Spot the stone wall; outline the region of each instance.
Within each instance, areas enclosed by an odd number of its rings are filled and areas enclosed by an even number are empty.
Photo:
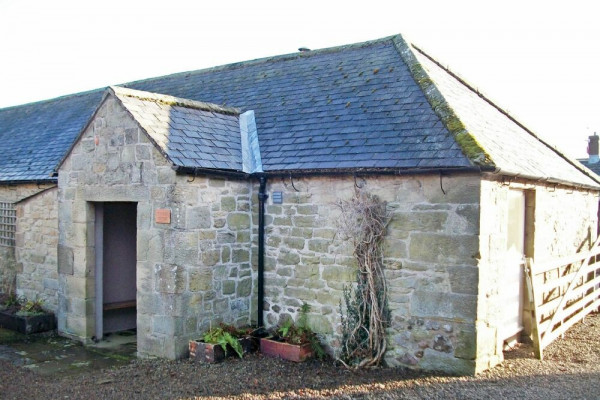
[[[388,364],[466,373],[473,372],[475,353],[475,322],[478,276],[477,268],[480,196],[478,175],[445,176],[441,182],[439,175],[421,175],[412,177],[371,177],[357,180],[363,189],[387,201],[392,216],[384,248],[384,260],[391,316],[387,357]],[[265,303],[266,324],[272,326],[289,317],[297,319],[299,307],[304,301],[313,307],[308,319],[311,327],[320,333],[331,351],[339,348],[340,330],[340,304],[343,288],[355,281],[356,266],[349,244],[337,235],[337,220],[340,212],[335,203],[340,199],[350,199],[355,189],[355,179],[315,177],[295,180],[270,179],[268,185],[269,200],[266,208]],[[283,204],[273,204],[272,199],[275,191],[283,192]]]
[[[15,250],[13,246],[8,246],[0,245],[0,292],[5,293],[16,293],[16,286],[17,264],[15,258]]]
[[[488,368],[502,360],[501,344],[497,339],[499,305],[497,294],[504,254],[507,193],[510,187],[527,189],[535,195],[535,238],[532,245],[537,255],[563,255],[595,238],[597,193],[514,182],[506,184],[489,175],[483,179],[479,174],[427,175],[408,176],[374,176],[356,179],[347,177],[270,178],[267,186],[265,276],[265,323],[271,328],[286,318],[297,319],[300,306],[305,302],[312,307],[307,319],[311,327],[320,334],[330,351],[337,352],[341,335],[340,308],[344,289],[355,281],[356,265],[349,242],[339,237],[337,223],[340,212],[337,201],[351,198],[357,186],[387,201],[391,217],[383,250],[390,312],[387,364],[468,374]],[[59,171],[58,306],[60,332],[87,341],[95,334],[95,272],[94,203],[120,201],[137,203],[137,301],[138,352],[141,356],[184,357],[188,341],[219,321],[245,324],[255,320],[258,205],[258,183],[211,177],[180,177],[115,98],[109,95]],[[156,223],[155,211],[168,208],[172,217],[169,224]],[[273,192],[282,192],[283,204],[273,204]]]
[[[59,174],[59,329],[63,334],[87,340],[94,335],[95,325],[94,304],[95,300],[94,277],[94,202],[124,201],[137,203],[137,332],[139,356],[185,357],[189,338],[196,338],[210,326],[222,321],[241,325],[250,323],[251,298],[254,284],[250,260],[251,226],[251,186],[249,182],[221,178],[179,176],[117,100],[109,95],[61,168]],[[155,219],[156,209],[169,209],[171,214],[171,224],[158,224]]]
[[[17,286],[16,281],[17,273],[22,269],[22,265],[17,261],[14,246],[6,246],[0,245],[0,292],[16,291]],[[15,184],[13,185],[0,185],[0,202],[17,203],[49,188],[56,186],[55,184]]]
[[[550,258],[567,255],[589,247],[596,237],[598,204],[598,193],[596,192],[530,182],[523,180],[502,181],[500,177],[490,175],[482,180],[481,195],[481,212],[480,283],[477,318],[477,371],[482,371],[495,365],[503,360],[503,343],[497,332],[501,327],[502,303],[498,300],[506,254],[507,242],[507,221],[508,209],[507,200],[509,189],[524,190],[527,194],[526,204],[531,216],[526,229],[529,233],[527,255],[537,260],[546,260]],[[525,312],[523,323],[527,332],[530,323]]]
[[[0,202],[9,202],[16,203],[51,188],[56,187],[56,184],[52,183],[45,184],[25,183],[24,184],[4,185],[0,185]]]
[[[559,256],[565,256],[581,249],[587,250],[597,237],[598,203],[598,193],[596,192],[566,188],[558,188],[547,186],[540,186],[535,191],[535,228],[534,259],[541,260]]]
[[[16,257],[18,262],[17,287],[17,293],[30,299],[42,299],[45,307],[56,312],[57,302],[58,276],[57,265],[58,225],[58,213],[57,188],[52,188],[21,201],[17,206]]]

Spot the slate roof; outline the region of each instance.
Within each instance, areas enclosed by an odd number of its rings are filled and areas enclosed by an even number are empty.
[[[89,92],[8,108],[0,109],[0,182],[43,181],[52,181],[51,175],[75,139],[93,114],[103,95],[103,90],[98,90]]]
[[[537,179],[571,182],[589,186],[597,186],[597,177],[591,177],[574,162],[545,143],[489,100],[469,86],[465,81],[450,73],[422,51],[413,47],[413,54],[446,102],[452,109],[467,131],[480,146],[488,158],[491,166],[496,169],[496,173],[529,177]]]
[[[111,91],[142,127],[162,152],[174,165],[189,168],[220,169],[242,171],[242,161],[239,110],[230,108],[225,108],[206,103],[189,101],[175,97],[116,87],[111,87]]]
[[[263,170],[268,173],[285,173],[289,171],[378,170],[384,169],[392,171],[478,169],[495,172],[598,187],[598,181],[586,175],[585,169],[540,141],[530,132],[468,86],[397,35],[373,41],[328,49],[304,52],[133,82],[123,85],[134,89],[254,111]],[[26,154],[29,149],[39,152],[48,134],[59,137],[65,155],[74,138],[97,106],[100,97],[97,91],[76,96],[77,101],[68,97],[13,108],[0,111],[0,152],[7,146],[6,138],[29,134],[28,146],[13,154]],[[213,162],[201,155],[222,148],[215,144],[203,150],[200,135],[196,144],[183,140],[189,134],[181,131],[170,140],[173,149],[163,148],[175,163],[190,165]],[[40,177],[55,167],[49,158],[43,168],[33,168],[25,162],[6,163],[7,170],[21,172],[26,166]],[[29,109],[41,126],[50,122],[70,129],[30,129],[31,122],[21,116],[20,108]],[[237,149],[232,149],[222,160],[221,168],[238,169]],[[36,113],[36,108],[54,109],[54,112]],[[159,128],[155,135],[164,137],[164,128]],[[7,178],[0,168],[0,181]]]
[[[584,166],[589,169],[597,175],[600,175],[600,162],[591,163],[590,164],[589,159],[578,159],[579,162]]]
[[[372,168],[467,167],[471,164],[429,105],[425,96],[417,85],[390,39],[337,48],[307,52],[141,81],[125,85],[132,88],[254,110],[255,114],[264,171],[346,168]]]

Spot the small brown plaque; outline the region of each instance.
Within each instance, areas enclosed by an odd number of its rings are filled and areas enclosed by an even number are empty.
[[[170,224],[171,220],[171,213],[170,209],[156,209],[155,212],[155,222],[158,224]]]

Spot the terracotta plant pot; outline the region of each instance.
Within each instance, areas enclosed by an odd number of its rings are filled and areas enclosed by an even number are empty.
[[[277,357],[287,360],[297,362],[302,362],[309,358],[313,357],[314,353],[310,343],[300,345],[292,344],[274,340],[269,338],[262,338],[260,341],[260,348],[262,353],[268,356]]]
[[[207,343],[199,340],[191,340],[189,343],[190,359],[197,362],[216,363],[223,361],[225,358],[225,353],[223,349],[220,345]]]
[[[228,346],[226,355],[221,345],[206,343],[204,341],[198,340],[190,340],[189,345],[190,359],[200,362],[217,363],[222,361],[228,357],[238,356],[237,355],[234,349]],[[246,337],[238,339],[245,354],[252,353],[258,351],[258,339],[253,337]]]

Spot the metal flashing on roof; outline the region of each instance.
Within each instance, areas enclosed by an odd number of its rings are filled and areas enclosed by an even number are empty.
[[[241,145],[242,153],[242,167],[244,172],[248,173],[263,172],[258,139],[258,135],[254,115],[254,111],[250,110],[240,115],[239,121],[240,123]]]

